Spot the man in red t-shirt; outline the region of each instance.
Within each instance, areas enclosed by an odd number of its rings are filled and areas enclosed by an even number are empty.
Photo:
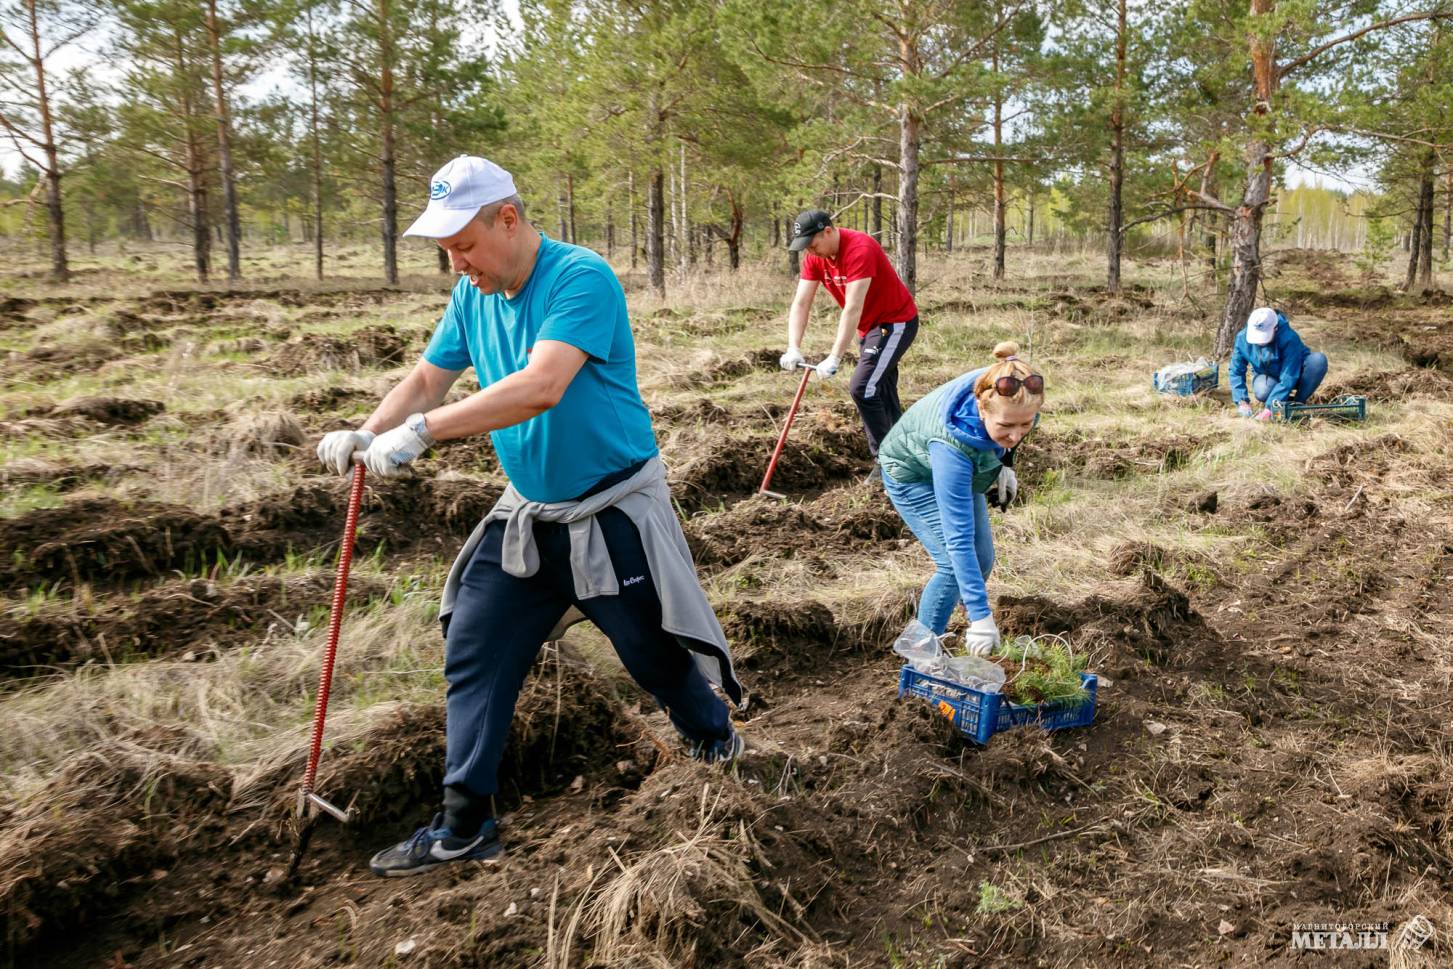
[[[801,345],[819,282],[827,289],[842,310],[834,343],[829,355],[814,368],[819,378],[832,378],[855,333],[859,343],[859,359],[848,388],[863,421],[872,453],[876,456],[880,442],[904,412],[897,391],[898,362],[916,337],[918,318],[917,306],[877,241],[869,234],[834,226],[827,212],[809,209],[796,217],[790,249],[804,252],[799,282],[788,319],[788,349],[779,362],[789,372],[804,362]]]

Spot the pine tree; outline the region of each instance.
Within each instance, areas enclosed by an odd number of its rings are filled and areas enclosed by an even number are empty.
[[[17,153],[40,173],[44,184],[51,257],[50,277],[59,283],[69,280],[69,274],[61,184],[63,175],[62,147],[57,129],[56,79],[54,66],[57,55],[94,28],[94,21],[88,9],[65,0],[6,0],[0,7],[0,126]]]

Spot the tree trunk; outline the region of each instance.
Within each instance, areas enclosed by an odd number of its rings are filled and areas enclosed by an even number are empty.
[[[1007,244],[1005,182],[1003,152],[1003,98],[996,84],[993,105],[993,132],[995,156],[993,166],[994,220],[993,261],[992,279],[1003,280],[1005,276],[1006,248]],[[996,34],[992,52],[992,70],[997,80],[1000,69],[1000,42]],[[1003,15],[996,8],[996,21]]]
[[[135,234],[138,239],[148,242],[153,242],[155,238],[147,213],[144,200],[138,198],[135,206],[134,223]]]
[[[557,216],[558,232],[557,237],[560,241],[569,242],[567,209],[564,179],[557,174]]]
[[[1434,244],[1434,212],[1436,205],[1435,165],[1437,160],[1435,152],[1430,148],[1425,154],[1420,195],[1422,199],[1423,219],[1422,243],[1418,257],[1418,284],[1422,293],[1433,289],[1432,259]]]
[[[388,284],[395,285],[399,282],[397,255],[397,204],[394,91],[394,54],[391,33],[391,0],[378,0],[380,33],[380,100],[381,142],[382,233],[385,278]]]
[[[188,208],[188,214],[193,234],[194,266],[199,282],[207,283],[210,265],[210,237],[208,221],[207,191],[204,176],[204,161],[196,129],[196,112],[189,89],[181,98]],[[188,74],[183,39],[179,29],[174,27],[174,65],[177,78],[186,78]]]
[[[664,271],[665,217],[665,174],[658,168],[651,173],[648,184],[646,243],[646,257],[650,285],[658,296],[665,296],[665,275]]]
[[[870,233],[881,245],[883,241],[883,200],[881,196],[882,188],[882,166],[876,163],[873,167],[873,193],[871,213]]]
[[[229,281],[240,279],[240,219],[230,142],[230,120],[223,80],[220,29],[217,18],[217,0],[207,0],[207,28],[211,52],[211,68],[219,154],[218,158],[224,198],[224,215],[227,249],[227,276]]]
[[[675,224],[678,271],[683,278],[687,275],[690,263],[694,261],[694,254],[691,250],[690,231],[688,221],[686,150],[685,143],[679,145],[679,174],[676,180],[677,189],[676,194],[679,211],[674,220]]]
[[[633,270],[637,268],[639,247],[638,232],[638,217],[635,188],[634,171],[628,173],[628,200],[630,231],[630,266]]]
[[[1453,167],[1444,173],[1444,201],[1445,205],[1443,231],[1443,259],[1446,263],[1453,254]]]
[[[1248,179],[1240,206],[1233,212],[1231,232],[1232,267],[1223,317],[1217,335],[1214,353],[1219,358],[1229,354],[1237,333],[1247,320],[1254,305],[1261,276],[1260,243],[1264,210],[1269,200],[1272,177],[1271,147],[1265,141],[1252,141],[1247,153]]]
[[[772,249],[776,249],[782,245],[781,236],[781,222],[775,215],[770,219],[772,227],[771,242]]]
[[[1425,239],[1427,228],[1431,223],[1429,210],[1432,204],[1430,167],[1431,163],[1427,157],[1433,154],[1429,150],[1423,161],[1420,171],[1416,208],[1412,223],[1408,249],[1409,256],[1403,289],[1411,293],[1418,280],[1420,263],[1426,242],[1431,243],[1431,238]]]
[[[740,251],[744,222],[743,212],[737,198],[729,192],[728,196],[731,208],[731,232],[725,239],[728,249],[729,268],[734,272],[740,268]]]
[[[1127,31],[1126,0],[1119,0],[1117,7],[1118,18],[1116,45],[1116,79],[1110,118],[1111,138],[1110,170],[1107,227],[1107,292],[1118,293],[1121,285],[1121,263],[1123,240],[1123,204],[1122,200],[1124,169],[1124,114],[1123,95],[1127,53]]]
[[[310,94],[311,181],[313,209],[313,223],[312,228],[314,252],[315,274],[318,280],[324,279],[323,169],[319,123],[317,79],[317,48],[312,19],[311,5],[306,12],[309,39],[308,56],[308,79]]]
[[[1031,250],[1034,244],[1035,228],[1036,195],[1032,186],[1028,195],[1027,224],[1027,243]]]
[[[953,251],[955,222],[955,187],[951,182],[948,188],[946,206],[944,249],[945,253],[950,255]]]
[[[801,274],[800,251],[788,249],[787,252],[789,272],[795,277]],[[783,221],[784,235],[789,241],[794,237],[792,228],[793,222],[791,217],[785,217]]]
[[[39,31],[39,14],[35,0],[25,0],[26,15],[30,29],[31,52],[28,56],[36,80],[36,101],[41,127],[42,148],[45,158],[46,205],[51,262],[50,278],[56,282],[66,282],[70,278],[66,246],[58,151],[54,135],[54,125],[46,83],[45,58]]]
[[[1262,137],[1249,134],[1261,126],[1248,124],[1248,143],[1246,151],[1247,180],[1240,204],[1234,211],[1232,229],[1232,268],[1224,311],[1214,345],[1214,354],[1218,359],[1229,355],[1236,334],[1245,323],[1254,305],[1261,276],[1260,240],[1264,211],[1270,197],[1273,169],[1273,145]],[[1274,0],[1251,0],[1252,26],[1249,45],[1254,84],[1252,112],[1263,119],[1269,114],[1277,83],[1274,34],[1269,30],[1257,30],[1258,22],[1265,25],[1274,14]]]
[[[912,293],[916,288],[917,225],[918,211],[919,154],[921,143],[921,120],[913,114],[905,102],[899,108],[900,146],[900,179],[897,212],[897,234],[895,254],[896,269],[905,287]]]
[[[606,212],[605,239],[607,260],[612,260],[615,246],[615,230],[613,204],[613,197],[607,195],[606,204]]]
[[[566,194],[569,234],[569,242],[574,245],[578,244],[576,211],[573,173],[568,173],[566,177]]]

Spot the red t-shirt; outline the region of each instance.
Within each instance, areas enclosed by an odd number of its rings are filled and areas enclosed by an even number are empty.
[[[839,227],[840,243],[837,260],[829,260],[804,251],[801,266],[800,279],[820,281],[840,306],[844,306],[846,286],[850,281],[871,278],[857,332],[862,336],[879,324],[905,322],[919,315],[913,298],[893,268],[880,244],[870,234]]]

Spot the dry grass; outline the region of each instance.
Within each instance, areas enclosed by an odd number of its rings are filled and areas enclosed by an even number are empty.
[[[1149,390],[1152,369],[1196,354],[1208,339],[1210,315],[1181,295],[1173,264],[1134,267],[1152,305],[1069,312],[1052,295],[1099,281],[1098,255],[1016,254],[1009,285],[990,284],[980,253],[926,258],[921,268],[925,327],[903,370],[905,400],[981,363],[998,339],[1018,339],[1051,384],[1042,432],[1060,442],[1093,435],[1110,451],[1144,441],[1185,440],[1195,443],[1188,461],[1168,471],[1147,465],[1116,479],[1066,472],[1045,480],[994,524],[998,556],[989,591],[1072,601],[1114,590],[1106,567],[1126,545],[1155,546],[1193,599],[1247,578],[1288,542],[1231,515],[1199,516],[1185,510],[1187,499],[1215,490],[1224,510],[1265,495],[1321,501],[1325,518],[1340,513],[1324,499],[1327,452],[1352,445],[1355,465],[1369,441],[1396,434],[1407,446],[1375,474],[1354,471],[1358,484],[1416,527],[1446,535],[1453,526],[1447,455],[1453,452],[1453,403],[1425,398],[1374,409],[1367,426],[1266,427],[1233,418],[1224,389],[1213,401],[1170,402]],[[42,488],[6,497],[5,513],[92,493],[163,500],[204,511],[295,487],[302,455],[332,416],[294,412],[290,399],[340,383],[382,394],[404,368],[281,377],[200,333],[161,350],[49,381],[18,375],[0,388],[0,459],[11,467],[128,466],[136,470],[62,494]],[[1219,769],[1188,725],[1197,717],[1240,738],[1239,757],[1333,792],[1453,776],[1447,749],[1412,757],[1392,747],[1345,761],[1319,749],[1316,728],[1261,736],[1221,688],[1194,681],[1165,744],[1125,768],[1131,780],[1095,779],[1093,797],[1132,808],[1095,858],[1109,875],[1090,899],[1057,882],[1060,873],[1019,857],[996,858],[989,882],[1025,903],[970,925],[1003,954],[1019,939],[1070,944],[1092,926],[1104,938],[1126,941],[1239,897],[1255,911],[1286,894],[1285,879],[1224,849],[1219,789],[1203,816],[1175,812],[1164,790],[1190,771]],[[273,628],[199,663],[169,659],[92,665],[0,692],[0,814],[32,800],[77,755],[107,749],[162,771],[173,761],[211,761],[232,773],[234,806],[261,804],[276,776],[298,762],[305,739],[323,632],[284,615]],[[546,967],[579,965],[582,950],[610,967],[702,965],[701,927],[729,923],[755,927],[754,967],[845,965],[842,948],[812,938],[799,914],[769,906],[756,886],[758,837],[751,823],[729,822],[705,791],[693,824],[643,852],[611,854],[585,893],[556,897]],[[700,374],[780,346],[792,284],[776,255],[736,274],[697,275],[660,300],[628,277],[643,395],[654,408],[719,405],[729,419],[657,428],[667,463],[679,471],[725,431],[759,440],[763,463],[794,378],[761,364],[715,382]],[[810,538],[789,557],[771,549],[714,570],[703,580],[714,605],[822,603],[846,638],[891,640],[931,566],[912,540],[813,545]],[[443,686],[435,601],[445,562],[409,560],[384,604],[349,612],[328,729],[331,744],[348,745],[405,702],[438,702]],[[431,325],[445,299],[429,250],[407,249],[414,294],[326,319],[296,308],[240,310],[258,328],[335,335],[383,323],[416,328]],[[1453,681],[1453,658],[1436,620],[1396,614],[1362,618],[1421,645],[1416,670],[1383,680],[1408,703],[1435,704]],[[168,410],[139,428],[68,431],[45,418],[15,418],[36,407],[94,393],[164,400]],[[146,291],[181,280],[184,264],[174,251],[141,274],[114,260],[65,290],[71,296]],[[1332,357],[1333,372],[1408,369],[1392,351],[1347,344],[1309,312],[1295,321],[1300,332]],[[6,349],[103,339],[104,319],[91,313],[52,317],[29,334],[3,334]],[[1432,881],[1421,888],[1397,885],[1371,902],[1395,911],[1423,911],[1442,927],[1453,917]],[[594,629],[576,628],[568,638],[594,665],[619,671],[612,649]],[[846,379],[809,388],[807,411],[847,407]],[[836,318],[820,302],[806,349],[821,351]],[[297,249],[259,254],[249,272],[283,273]],[[905,950],[898,965],[933,965],[931,952]],[[369,285],[361,257],[354,277],[321,288]],[[320,292],[312,282],[287,279],[273,285]],[[1433,849],[1453,858],[1447,825]],[[960,952],[969,945],[957,936],[936,950]],[[318,564],[299,560],[275,568],[300,571]],[[877,699],[832,698],[877,709]]]
[[[283,616],[252,646],[222,652],[209,661],[162,660],[86,667],[7,692],[0,698],[8,728],[0,737],[0,777],[11,796],[19,798],[44,786],[61,764],[77,753],[118,744],[144,747],[152,737],[163,737],[168,751],[234,767],[239,793],[246,791],[250,778],[268,774],[277,763],[293,760],[306,744],[319,661],[326,630],[318,617]],[[329,722],[329,741],[342,744],[403,701],[437,699],[442,687],[442,644],[434,618],[437,611],[434,589],[409,591],[406,584],[386,604],[350,613],[339,655]]]
[[[702,789],[696,828],[690,832],[675,832],[669,843],[626,860],[612,850],[614,869],[601,873],[579,897],[557,935],[553,925],[544,965],[550,969],[566,969],[574,964],[575,947],[588,941],[592,963],[613,967],[693,967],[707,964],[698,958],[702,937],[731,938],[740,920],[756,921],[769,939],[795,947],[812,942],[806,932],[767,905],[755,886],[754,861],[762,853],[745,822],[724,823],[718,815],[723,790]]]

